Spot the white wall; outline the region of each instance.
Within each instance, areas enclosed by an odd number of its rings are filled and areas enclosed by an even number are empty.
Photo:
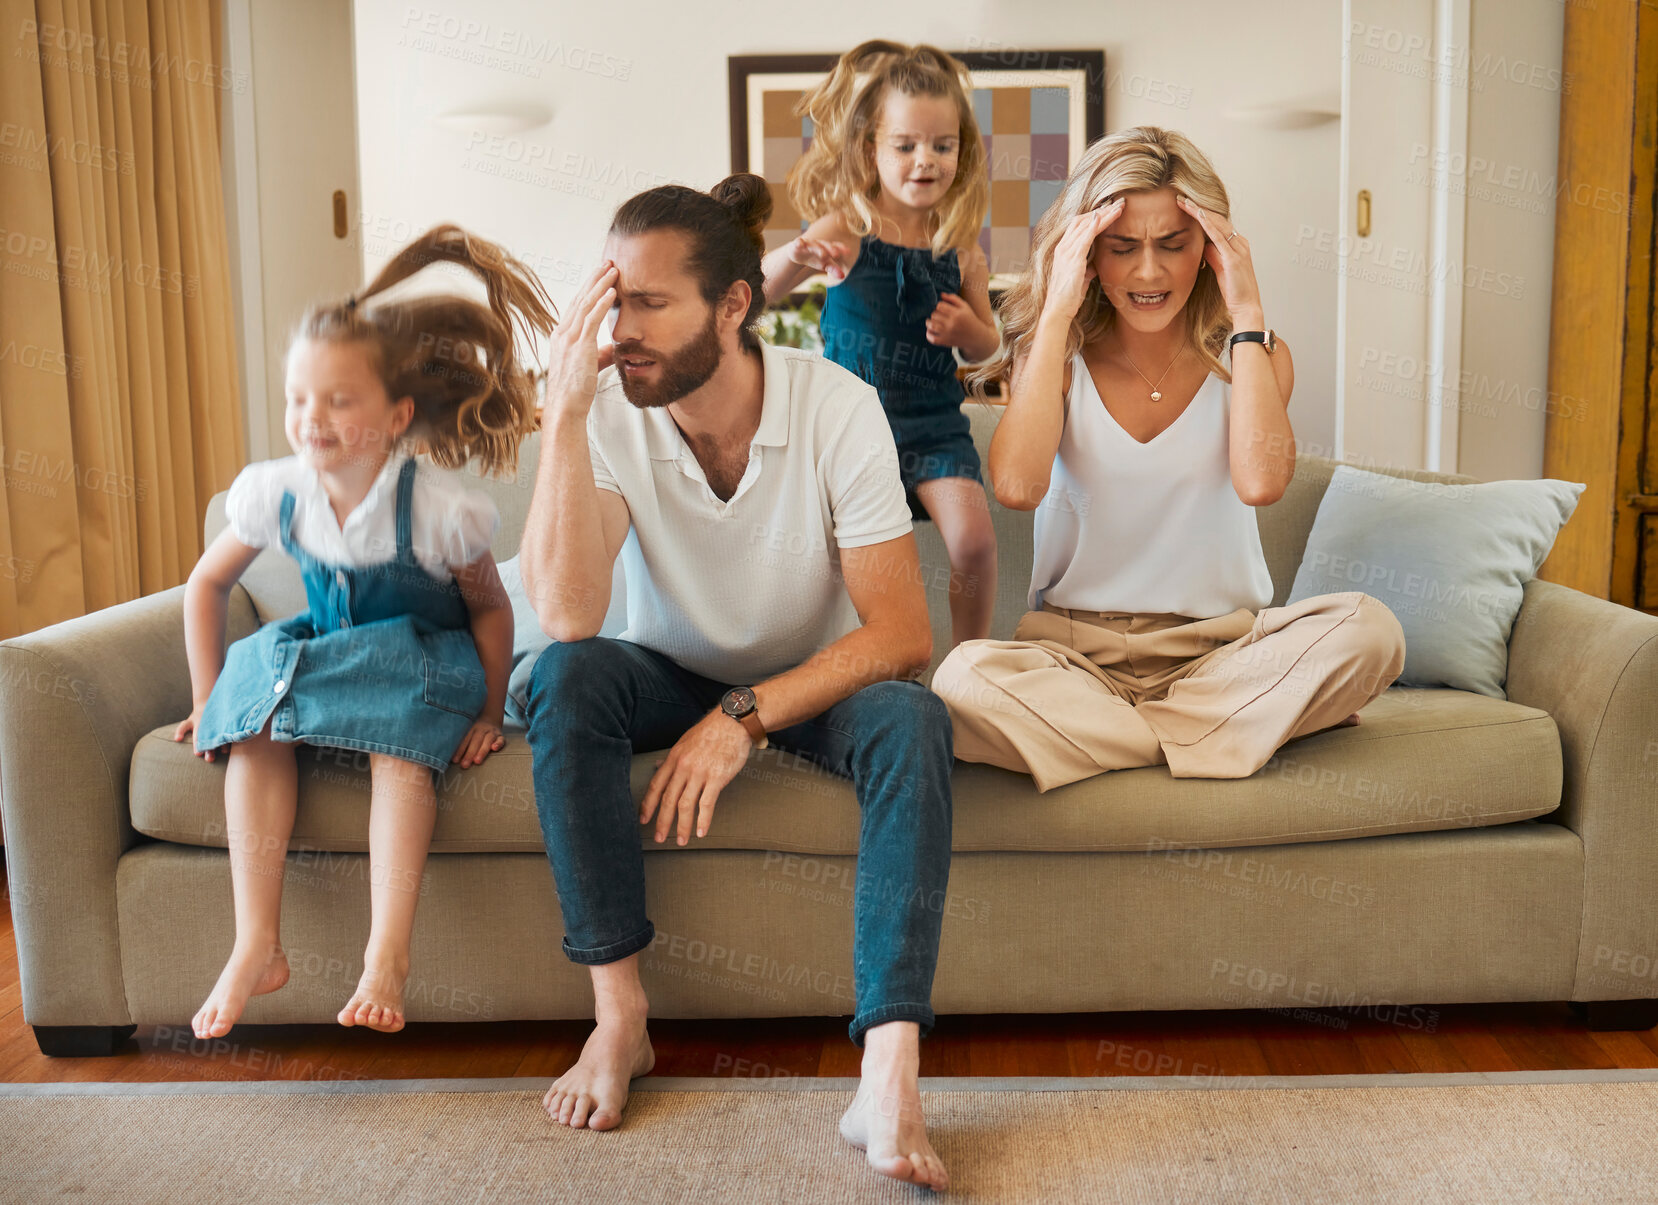
[[[1335,97],[1339,91],[1341,10],[1329,0],[1274,4],[1270,20],[1241,17],[1237,5],[1210,0],[1178,7],[1095,0],[1074,3],[901,5],[862,0],[790,10],[767,4],[643,0],[623,6],[495,0],[427,5],[409,0],[358,0],[356,7],[364,252],[371,272],[401,242],[438,220],[455,219],[507,244],[535,268],[561,306],[591,269],[615,206],[637,191],[672,180],[706,188],[730,171],[726,56],[736,54],[842,51],[869,37],[931,42],[946,49],[1104,49],[1107,65],[1106,128],[1152,124],[1181,129],[1206,151],[1228,185],[1238,226],[1251,238],[1268,320],[1294,348],[1298,380],[1291,411],[1299,436],[1327,448],[1333,433],[1335,277],[1291,264],[1298,225],[1335,226],[1339,126],[1279,131],[1227,118],[1234,107]],[[434,115],[522,100],[549,105],[553,120],[493,154],[472,135],[432,124]],[[561,47],[551,62],[523,53],[524,37]]]
[[[1615,199],[1557,176],[1559,112],[1562,91],[1572,84],[1561,75],[1564,11],[1561,0],[1472,0],[1468,150],[1466,161],[1429,174],[1430,186],[1451,188],[1467,198],[1465,257],[1468,266],[1489,266],[1510,277],[1508,286],[1481,272],[1488,286],[1464,288],[1458,470],[1484,480],[1539,477],[1542,472],[1546,407],[1559,407],[1564,415],[1582,414],[1582,400],[1569,396],[1550,398],[1546,390],[1555,216],[1558,204],[1615,204]],[[1567,186],[1557,203],[1559,185]]]

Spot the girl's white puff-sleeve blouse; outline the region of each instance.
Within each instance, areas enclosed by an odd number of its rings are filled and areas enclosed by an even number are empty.
[[[247,465],[235,478],[226,496],[227,525],[236,539],[252,548],[281,547],[280,506],[285,489],[295,494],[292,538],[315,558],[330,564],[355,567],[386,562],[396,557],[396,484],[406,453],[391,453],[365,497],[342,523],[337,519],[319,474],[296,455]],[[411,512],[411,540],[416,558],[428,574],[441,581],[488,551],[501,522],[498,508],[488,494],[465,485],[460,475],[419,461],[415,474]]]

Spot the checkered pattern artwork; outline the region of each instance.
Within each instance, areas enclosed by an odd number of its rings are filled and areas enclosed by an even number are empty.
[[[1085,142],[1072,92],[1065,86],[1035,86],[1024,84],[975,87],[971,99],[984,143],[990,190],[988,210],[979,237],[993,275],[1021,273],[1027,268],[1032,227],[1057,196]],[[789,202],[785,180],[790,169],[812,143],[811,119],[792,113],[807,87],[764,89],[758,96],[760,136],[750,163],[759,162],[758,171],[771,185],[775,208],[764,233],[768,251],[796,237],[808,224]]]

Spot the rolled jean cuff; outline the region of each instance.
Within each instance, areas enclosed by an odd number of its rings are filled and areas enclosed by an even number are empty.
[[[571,945],[567,936],[562,941],[563,952],[570,961],[580,964],[597,965],[615,962],[632,955],[649,946],[654,940],[655,932],[653,923],[647,920],[643,929],[629,938],[602,946],[588,949],[579,949]]]
[[[855,1015],[849,1029],[849,1035],[853,1043],[861,1049],[864,1045],[864,1036],[868,1029],[893,1021],[916,1021],[919,1025],[919,1037],[926,1038],[933,1028],[935,1020],[934,1011],[928,1004],[916,1004],[892,1004],[880,1006]]]

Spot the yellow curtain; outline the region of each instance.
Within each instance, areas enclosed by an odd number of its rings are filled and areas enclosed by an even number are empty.
[[[0,636],[16,635],[181,583],[199,556],[206,503],[244,464],[245,426],[236,367],[230,267],[220,166],[219,103],[222,91],[245,86],[218,59],[216,0],[0,0],[0,371]]]

